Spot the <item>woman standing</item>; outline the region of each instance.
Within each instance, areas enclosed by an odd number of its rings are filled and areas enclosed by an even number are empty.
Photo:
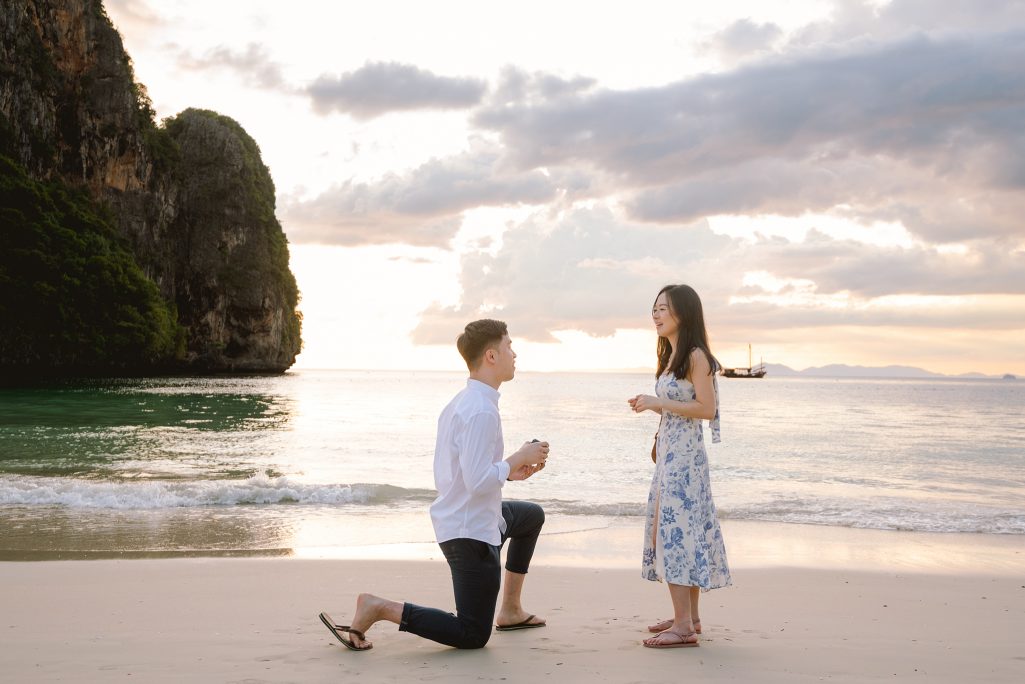
[[[650,410],[662,415],[654,451],[656,465],[648,500],[642,571],[644,579],[667,582],[675,617],[647,627],[658,634],[642,642],[648,648],[673,648],[697,646],[701,627],[698,605],[700,591],[731,585],[724,544],[711,493],[708,462],[700,420],[709,420],[713,442],[719,442],[718,388],[715,374],[719,366],[709,348],[701,303],[697,293],[687,285],[664,286],[655,300],[652,315],[658,337],[656,396],[640,395],[628,400],[633,412]]]

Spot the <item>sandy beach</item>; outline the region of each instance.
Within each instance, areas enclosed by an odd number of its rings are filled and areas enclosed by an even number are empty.
[[[547,628],[495,635],[483,651],[455,651],[398,631],[394,625],[380,622],[370,633],[376,648],[364,654],[347,652],[316,620],[322,609],[340,621],[347,618],[360,590],[450,609],[453,601],[445,563],[427,559],[191,558],[0,563],[0,672],[11,682],[201,681],[208,682],[427,681],[528,681],[556,677],[568,682],[654,682],[699,677],[704,681],[1021,681],[1025,674],[1025,580],[1022,540],[1009,536],[912,534],[786,525],[733,525],[726,529],[733,536],[734,587],[702,595],[703,636],[700,648],[654,651],[640,647],[646,623],[665,616],[668,605],[664,586],[641,580],[628,563],[596,563],[583,554],[573,566],[574,548],[589,546],[588,533],[548,536],[528,580],[526,608],[548,618]],[[919,560],[869,569],[875,558],[917,547],[939,552],[911,554]],[[815,547],[817,538],[831,538],[821,563],[791,551],[797,539]],[[966,552],[947,567],[937,561],[960,541]],[[628,529],[608,534],[611,550],[628,540]],[[847,562],[835,556],[840,547],[853,549]],[[966,558],[983,558],[970,570]]]

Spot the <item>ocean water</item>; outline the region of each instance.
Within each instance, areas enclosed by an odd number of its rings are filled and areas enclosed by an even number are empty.
[[[53,388],[0,390],[0,558],[212,553],[273,554],[351,546],[433,541],[427,509],[434,496],[431,468],[437,414],[465,382],[465,374],[434,372],[303,371],[268,377],[176,378],[91,382]],[[876,529],[1025,535],[1025,382],[991,380],[869,380],[767,377],[761,380],[720,380],[723,443],[708,444],[714,495],[722,518]],[[653,467],[648,454],[659,417],[630,413],[625,399],[654,388],[652,374],[522,374],[502,387],[501,408],[508,451],[535,437],[553,445],[548,467],[531,480],[506,486],[506,497],[535,500],[547,508],[549,534],[634,521],[642,514]]]

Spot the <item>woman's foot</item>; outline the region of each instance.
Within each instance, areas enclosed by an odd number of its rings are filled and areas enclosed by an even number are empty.
[[[643,640],[643,646],[650,648],[672,648],[695,647],[699,646],[697,634],[694,632],[683,634],[669,630],[666,630],[653,637]]]
[[[673,626],[674,621],[670,619],[659,622],[653,625],[649,625],[647,628],[649,632],[658,633],[668,630]],[[700,618],[692,620],[693,630],[697,635],[702,633]]]

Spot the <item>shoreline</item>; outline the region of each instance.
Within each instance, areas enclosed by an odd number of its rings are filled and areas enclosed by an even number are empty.
[[[723,520],[721,524],[731,568],[758,569],[790,568],[821,570],[886,571],[943,575],[966,573],[1002,576],[1018,576],[1025,565],[1025,535],[919,532],[836,527],[810,524]],[[534,561],[551,567],[632,570],[639,568],[643,522],[628,524],[617,521],[613,525],[544,533],[539,540]],[[317,560],[397,560],[445,562],[435,543],[368,544],[345,548],[310,548],[295,550],[290,557]]]
[[[1025,565],[1025,535],[882,530],[796,523],[726,520],[721,521],[731,568],[769,568],[786,567],[811,569],[880,570],[949,574],[966,572],[988,574],[1019,574]],[[0,564],[80,561],[278,558],[287,560],[412,561],[445,562],[434,541],[391,541],[376,544],[365,535],[359,542],[329,546],[302,545],[252,549],[209,548],[113,550],[0,549]],[[578,518],[549,521],[539,541],[535,562],[546,566],[627,569],[638,567],[643,523],[642,518]],[[423,513],[410,514],[396,529],[421,540],[433,535]]]

